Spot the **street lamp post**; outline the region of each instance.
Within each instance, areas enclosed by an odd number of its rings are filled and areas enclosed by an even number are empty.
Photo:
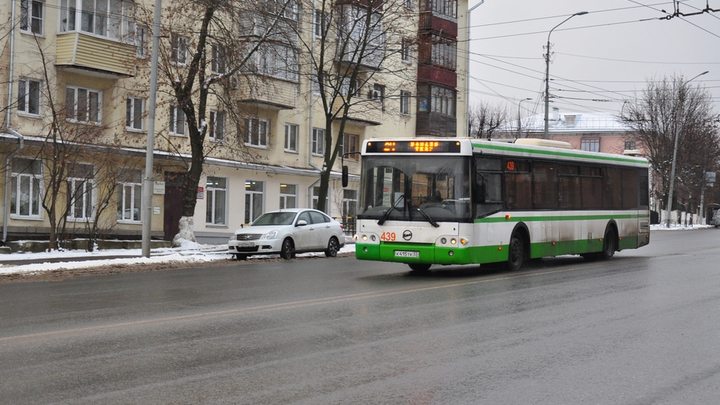
[[[531,98],[524,98],[526,99],[521,99],[518,103],[518,138],[520,138],[522,137],[521,128],[521,112],[520,107],[522,102],[525,101],[530,101],[533,99]]]
[[[677,122],[674,140],[673,158],[672,158],[670,182],[669,188],[668,199],[666,207],[666,215],[667,219],[666,226],[668,229],[670,226],[670,215],[672,206],[674,186],[674,182],[676,170],[676,162],[678,146],[678,142],[683,116],[684,86],[696,78],[708,73],[710,71],[704,71],[684,83],[680,80],[679,92],[678,97],[679,97],[676,118]]]
[[[573,14],[551,29],[548,34],[545,58],[546,64],[545,87],[545,101],[544,124],[544,139],[549,139],[549,76],[550,54],[550,36],[555,29],[572,18],[576,16],[588,14],[588,11],[582,11]]]

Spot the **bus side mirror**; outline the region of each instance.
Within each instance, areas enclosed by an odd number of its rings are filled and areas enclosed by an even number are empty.
[[[342,186],[343,188],[348,186],[349,180],[349,176],[348,167],[347,165],[343,165],[342,168]]]

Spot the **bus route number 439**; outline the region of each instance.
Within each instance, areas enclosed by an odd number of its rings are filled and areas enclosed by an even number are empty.
[[[383,232],[380,237],[381,240],[384,241],[389,241],[391,242],[396,240],[396,233],[394,232]]]

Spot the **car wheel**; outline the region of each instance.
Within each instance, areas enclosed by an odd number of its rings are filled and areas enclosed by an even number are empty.
[[[235,256],[236,260],[247,260],[247,255],[243,254],[236,254]]]
[[[295,255],[295,250],[293,241],[289,238],[286,238],[283,242],[281,247],[280,256],[284,259],[288,260],[294,257]]]
[[[333,236],[334,237],[331,237],[328,243],[327,249],[325,251],[325,255],[328,257],[336,257],[339,250],[339,243],[337,238]]]
[[[524,259],[524,246],[522,241],[517,235],[513,235],[510,242],[509,249],[509,255],[508,259],[507,266],[510,271],[515,271],[519,270],[522,266]]]

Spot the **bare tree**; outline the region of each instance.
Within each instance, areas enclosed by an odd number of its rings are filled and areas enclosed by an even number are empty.
[[[699,86],[693,86],[680,75],[660,80],[651,80],[639,96],[625,102],[620,117],[632,130],[630,137],[644,150],[655,174],[653,188],[664,193],[666,203],[669,186],[675,141],[677,135],[676,178],[677,201],[688,201],[693,198],[699,198],[699,190],[704,172],[716,167],[719,150],[717,129],[714,123],[715,117],[710,93]]]
[[[326,210],[331,171],[342,148],[345,129],[351,117],[362,117],[375,112],[400,113],[392,110],[386,101],[391,99],[400,100],[404,96],[400,89],[407,88],[414,74],[401,60],[402,53],[416,42],[416,38],[408,39],[407,32],[414,15],[401,0],[379,0],[343,2],[331,0],[305,0],[301,7],[306,10],[315,10],[309,15],[314,34],[308,37],[297,31],[300,47],[300,74],[312,84],[312,100],[322,105],[322,130],[317,135],[322,137],[314,140],[317,147],[313,152],[323,155],[323,165],[320,170],[318,210]]]
[[[187,131],[187,138],[169,136],[169,130],[160,131],[159,136],[165,139],[168,149],[180,156],[189,154],[189,158],[182,162],[182,172],[177,174],[183,178],[183,207],[179,234],[173,239],[176,245],[179,239],[195,240],[192,228],[199,183],[202,174],[206,156],[220,145],[206,142],[210,131],[217,131],[222,124],[223,137],[234,137],[236,141],[223,144],[223,153],[236,159],[253,159],[257,157],[244,147],[243,134],[235,129],[243,127],[243,114],[234,95],[238,87],[250,85],[254,80],[241,81],[249,78],[248,73],[255,54],[284,18],[286,10],[291,10],[295,3],[291,1],[232,2],[224,0],[176,0],[163,5],[163,25],[159,50],[159,93],[171,101],[169,111],[164,112],[176,131]],[[152,19],[152,9],[140,9],[138,13],[139,19],[149,26]],[[222,116],[210,110],[214,107],[222,110]]]
[[[479,105],[470,106],[469,119],[469,132],[473,138],[491,138],[495,135],[502,136],[506,133],[497,131],[501,126],[508,122],[509,117],[507,109],[504,107],[490,105],[488,102],[483,102]]]

